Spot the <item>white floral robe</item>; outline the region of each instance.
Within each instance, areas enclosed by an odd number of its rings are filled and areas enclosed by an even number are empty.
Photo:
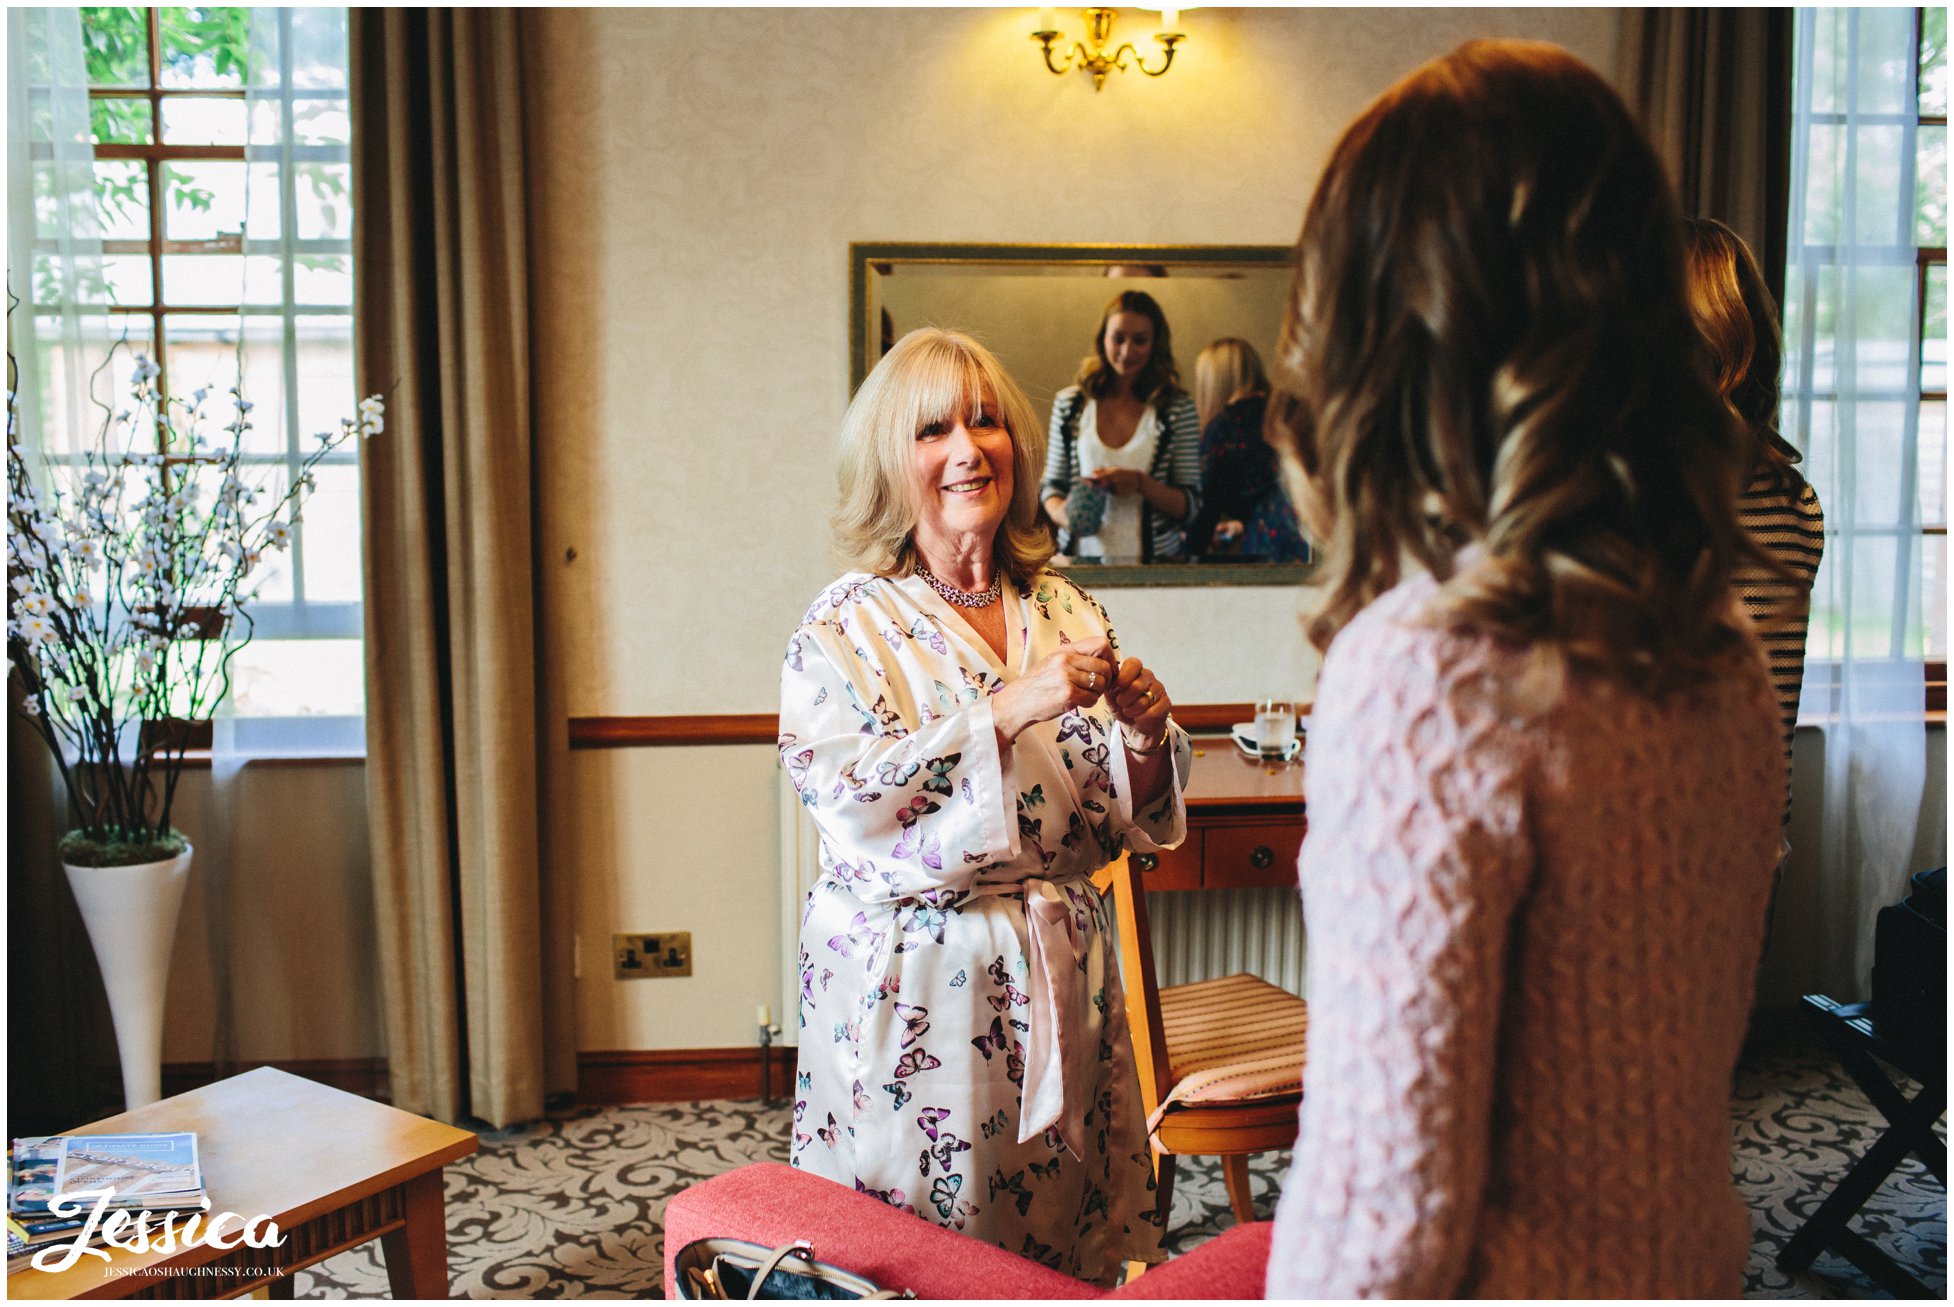
[[[1044,571],[1026,588],[1005,587],[1007,650],[1003,660],[923,581],[848,574],[821,595],[789,642],[783,675],[780,749],[791,780],[820,830],[823,876],[810,893],[800,934],[800,1053],[792,1164],[1083,1279],[1108,1282],[1126,1261],[1161,1257],[1149,1156],[1108,913],[1087,877],[1122,851],[1173,848],[1185,837],[1184,786],[1192,753],[1184,730],[1169,727],[1174,766],[1166,795],[1138,814],[1131,807],[1125,751],[1105,700],[1029,728],[1000,756],[989,698],[1065,643],[1114,637],[1102,608],[1067,578]]]

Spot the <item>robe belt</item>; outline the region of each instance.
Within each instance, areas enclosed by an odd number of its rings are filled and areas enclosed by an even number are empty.
[[[1056,882],[1030,877],[1022,883],[1030,945],[1028,988],[1030,1003],[1018,1137],[1020,1144],[1052,1127],[1076,1158],[1083,1159],[1084,1118],[1097,1070],[1096,1049],[1086,1046],[1091,1031],[1079,1029],[1085,982],[1081,964],[1086,954],[1086,941],[1076,919],[1074,908]],[[1076,884],[1087,877],[1068,877],[1063,883]]]

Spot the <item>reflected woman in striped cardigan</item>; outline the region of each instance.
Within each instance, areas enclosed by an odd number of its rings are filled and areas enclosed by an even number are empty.
[[[1778,430],[1781,348],[1778,310],[1751,249],[1732,229],[1715,220],[1689,219],[1685,222],[1688,290],[1692,316],[1705,344],[1717,391],[1752,438],[1750,468],[1740,503],[1741,523],[1784,570],[1778,574],[1753,561],[1740,565],[1734,582],[1769,657],[1772,678],[1782,714],[1786,780],[1785,821],[1789,822],[1792,743],[1804,670],[1812,588],[1824,546],[1824,523],[1819,497],[1796,466],[1803,456]]]

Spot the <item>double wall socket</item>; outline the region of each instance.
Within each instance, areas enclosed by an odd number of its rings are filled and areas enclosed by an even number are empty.
[[[692,943],[689,932],[613,934],[614,977],[619,980],[689,976],[693,973]]]

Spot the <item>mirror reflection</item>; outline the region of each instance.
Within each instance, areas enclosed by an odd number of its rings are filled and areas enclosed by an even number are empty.
[[[1277,478],[1274,457],[1259,435],[1267,397],[1266,363],[1277,341],[1290,280],[1288,247],[853,245],[852,386],[905,332],[928,325],[969,332],[993,350],[1051,425],[1042,496],[1066,566],[1093,569],[1091,585],[1290,584],[1305,575],[1308,551]]]

